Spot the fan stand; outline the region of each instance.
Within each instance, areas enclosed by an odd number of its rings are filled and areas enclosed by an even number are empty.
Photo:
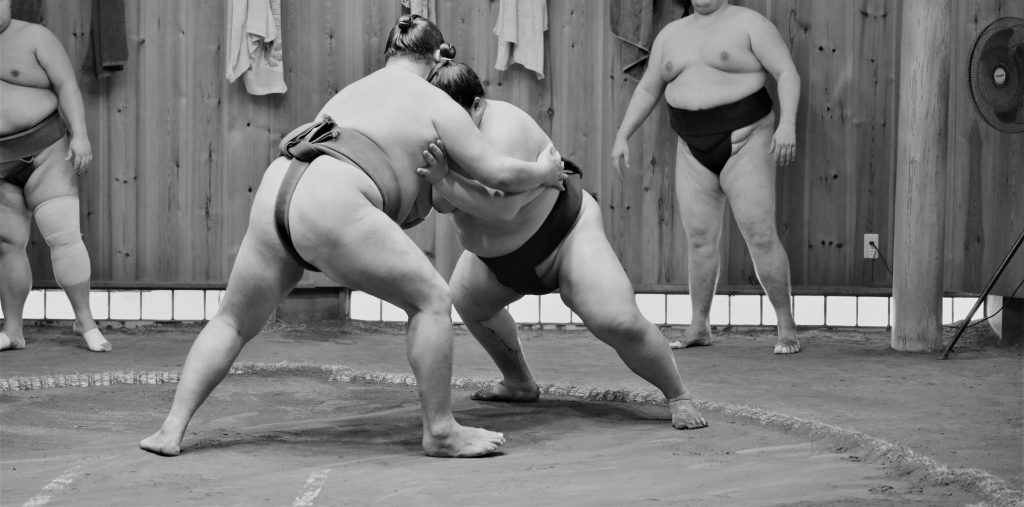
[[[1000,277],[1024,241],[1024,230],[1021,234],[984,290],[978,297],[973,307],[961,323],[951,342],[940,357],[940,359],[944,360],[948,359],[950,353],[958,340],[966,329],[972,318],[982,303],[989,294]]]

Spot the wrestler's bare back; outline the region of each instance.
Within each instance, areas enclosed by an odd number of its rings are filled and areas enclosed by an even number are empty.
[[[46,42],[59,44],[54,35],[44,27],[18,20],[11,20],[10,25],[0,35],[0,136],[22,131],[37,124],[57,109],[58,97],[51,89],[51,82],[40,60],[46,61],[45,55],[41,58],[38,53],[41,47],[45,49]]]
[[[768,20],[755,11],[740,6],[726,5],[722,10],[710,16],[689,16],[672,22],[659,33],[654,44],[651,65],[657,65],[662,79],[666,84],[664,94],[666,100],[672,107],[691,110],[706,109],[734,102],[755,92],[765,84],[767,73],[752,49],[752,31],[774,28]]]

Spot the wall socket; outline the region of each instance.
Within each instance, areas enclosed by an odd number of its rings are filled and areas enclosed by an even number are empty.
[[[864,259],[878,259],[878,250],[880,250],[879,235],[877,234],[864,234]],[[874,247],[871,246],[873,242]]]

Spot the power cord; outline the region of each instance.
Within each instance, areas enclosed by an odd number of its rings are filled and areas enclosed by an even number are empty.
[[[894,275],[886,259],[882,253],[877,247],[873,241],[871,241],[867,244],[876,252],[891,276]],[[972,323],[965,329],[969,329],[994,317],[1000,313],[1006,305],[1004,304],[999,310],[984,318]],[[1013,298],[1021,287],[1024,286],[1024,279],[1019,282],[1009,297]],[[959,326],[943,325],[943,327],[955,329]]]
[[[877,247],[874,242],[875,241],[871,241],[867,244],[873,248],[878,255],[881,260],[882,260],[885,267],[891,276],[894,275],[886,259],[882,253]]]
[[[1004,305],[990,315],[968,325],[965,329],[969,329],[975,326],[985,322],[999,314],[1005,307],[1005,302]],[[1018,283],[1014,290],[1009,297],[1012,298],[1016,295],[1017,291],[1024,285],[1024,279],[1022,279],[1020,283]],[[960,326],[947,325],[943,325],[943,327],[948,328],[955,329]]]

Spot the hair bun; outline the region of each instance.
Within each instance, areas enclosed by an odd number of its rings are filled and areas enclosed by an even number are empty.
[[[456,56],[456,50],[455,46],[449,43],[442,43],[439,49],[441,58],[452,59]]]
[[[413,22],[412,16],[408,14],[404,14],[399,17],[397,25],[400,29],[405,30],[412,26]]]

